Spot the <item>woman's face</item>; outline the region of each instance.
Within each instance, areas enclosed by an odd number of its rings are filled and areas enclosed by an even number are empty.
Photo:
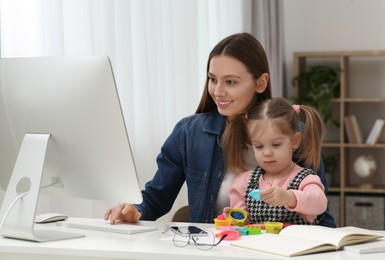
[[[254,79],[252,75],[248,71],[245,65],[238,60],[232,57],[223,55],[215,56],[211,59],[208,74],[209,83],[208,84],[208,91],[215,102],[217,106],[219,113],[231,120],[237,115],[246,112],[245,110],[253,99],[256,92],[260,93],[264,91],[267,85],[264,79]]]

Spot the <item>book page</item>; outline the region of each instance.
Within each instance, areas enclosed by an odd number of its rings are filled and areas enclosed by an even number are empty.
[[[317,241],[299,238],[295,238],[273,234],[264,234],[253,236],[251,239],[234,241],[231,245],[235,246],[259,251],[269,253],[285,256],[293,256],[306,254],[319,252],[323,252],[332,250],[336,250],[334,245],[325,243]]]
[[[280,232],[279,236],[284,236],[300,238],[304,239],[320,241],[326,243],[330,243],[334,245],[338,248],[344,245],[353,244],[368,241],[377,238],[382,237],[382,235],[378,233],[365,229],[358,228],[354,227],[332,228],[322,226],[304,225],[292,225],[285,228]]]

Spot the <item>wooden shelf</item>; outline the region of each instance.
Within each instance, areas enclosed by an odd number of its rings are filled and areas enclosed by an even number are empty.
[[[329,147],[330,148],[346,147],[347,148],[385,148],[385,143],[370,144],[360,143],[323,143],[323,147],[325,148]]]
[[[323,58],[332,57],[330,58],[339,57],[370,57],[385,56],[385,50],[354,50],[350,51],[313,51],[295,52],[294,54],[294,58]]]
[[[344,98],[342,99],[336,99],[335,101],[341,102],[358,103],[385,103],[385,98]]]
[[[338,154],[338,169],[331,177],[332,181],[329,184],[328,194],[340,197],[332,202],[338,205],[336,211],[332,212],[339,221],[338,225],[343,226],[347,225],[346,220],[347,213],[346,196],[356,196],[360,198],[368,195],[383,198],[385,204],[385,161],[385,145],[384,141],[373,145],[362,143],[347,143],[344,121],[345,117],[352,114],[361,113],[362,124],[366,127],[366,132],[370,131],[372,122],[366,117],[385,118],[385,87],[383,84],[382,72],[385,67],[385,50],[348,50],[344,51],[315,51],[295,52],[293,62],[293,78],[304,72],[312,65],[328,65],[332,64],[340,73],[340,97],[330,100],[340,125],[329,138],[332,141],[326,140],[323,144],[322,149],[323,153]],[[361,180],[354,174],[353,163],[357,157],[366,153],[370,153],[374,155],[384,153],[377,158],[378,170],[381,171],[376,173],[376,178],[370,178],[369,180]],[[376,70],[380,74],[375,84],[368,83],[366,79],[374,79],[372,75],[368,76],[364,73],[371,73]],[[296,97],[299,91],[298,86],[294,86],[293,93]],[[360,183],[366,183],[366,181],[371,185],[364,186]],[[360,84],[356,82],[362,78],[364,78]],[[369,63],[371,69],[366,69]],[[356,69],[354,74],[352,68]],[[365,142],[367,136],[362,140]],[[361,70],[357,67],[365,68]]]
[[[357,186],[355,187],[345,187],[342,189],[339,187],[330,187],[329,186],[328,193],[351,193],[358,194],[356,193],[363,194],[375,194],[384,195],[385,191],[385,187],[378,187],[366,188],[362,188]]]

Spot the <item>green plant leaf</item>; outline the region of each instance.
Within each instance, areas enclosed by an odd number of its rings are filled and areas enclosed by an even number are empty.
[[[339,128],[338,120],[334,117],[333,110],[330,105],[331,99],[339,97],[340,90],[339,71],[328,66],[322,65],[317,66],[308,67],[308,70],[294,78],[293,78],[292,82],[298,86],[298,97],[294,97],[294,103],[308,105],[316,108],[322,115],[325,121],[325,123]]]

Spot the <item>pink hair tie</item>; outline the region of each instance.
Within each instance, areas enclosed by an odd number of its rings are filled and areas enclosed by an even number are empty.
[[[300,113],[300,105],[294,105],[296,104],[292,105],[293,110],[298,114]]]

